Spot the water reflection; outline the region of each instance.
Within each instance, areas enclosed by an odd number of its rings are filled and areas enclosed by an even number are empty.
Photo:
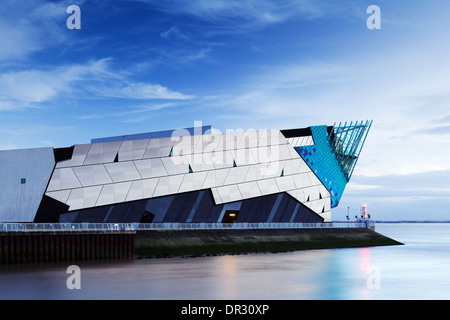
[[[450,277],[446,274],[450,260],[450,224],[440,225],[410,226],[390,225],[384,230],[377,225],[379,232],[404,242],[403,246],[302,251],[272,254],[229,255],[192,258],[149,259],[126,261],[109,261],[81,263],[81,290],[69,290],[66,286],[68,263],[32,265],[0,266],[0,299],[236,299],[416,299],[450,299]]]

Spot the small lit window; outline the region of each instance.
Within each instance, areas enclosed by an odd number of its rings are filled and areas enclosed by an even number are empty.
[[[21,184],[25,184],[26,182],[26,178],[21,178]]]

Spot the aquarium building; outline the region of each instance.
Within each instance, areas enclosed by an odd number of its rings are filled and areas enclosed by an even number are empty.
[[[371,125],[371,120],[286,130],[271,129],[221,132],[207,126],[95,139],[88,144],[79,144],[65,148],[38,148],[0,151],[0,222],[65,222],[118,223],[139,222],[143,223],[256,222],[331,222],[331,209],[338,205],[346,185],[350,179]]]

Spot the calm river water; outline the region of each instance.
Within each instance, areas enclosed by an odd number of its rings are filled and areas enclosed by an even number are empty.
[[[193,258],[173,258],[79,263],[79,277],[70,283],[80,285],[80,289],[69,289],[66,282],[73,275],[67,272],[68,264],[56,264],[0,266],[0,299],[153,299],[176,300],[181,299],[224,300],[272,299],[276,300],[313,299],[450,299],[450,223],[380,223],[376,225],[377,232],[404,243],[403,246],[303,251],[273,254],[269,253],[241,255],[230,255]]]

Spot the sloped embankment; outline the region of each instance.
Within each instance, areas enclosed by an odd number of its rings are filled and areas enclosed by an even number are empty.
[[[259,229],[237,230],[181,230],[159,231],[138,231],[135,237],[134,250],[136,257],[141,258],[176,256],[185,255],[190,256],[220,254],[236,254],[256,252],[278,252],[298,250],[340,248],[376,246],[395,245],[401,245],[401,243],[368,229],[341,228],[343,229]]]

